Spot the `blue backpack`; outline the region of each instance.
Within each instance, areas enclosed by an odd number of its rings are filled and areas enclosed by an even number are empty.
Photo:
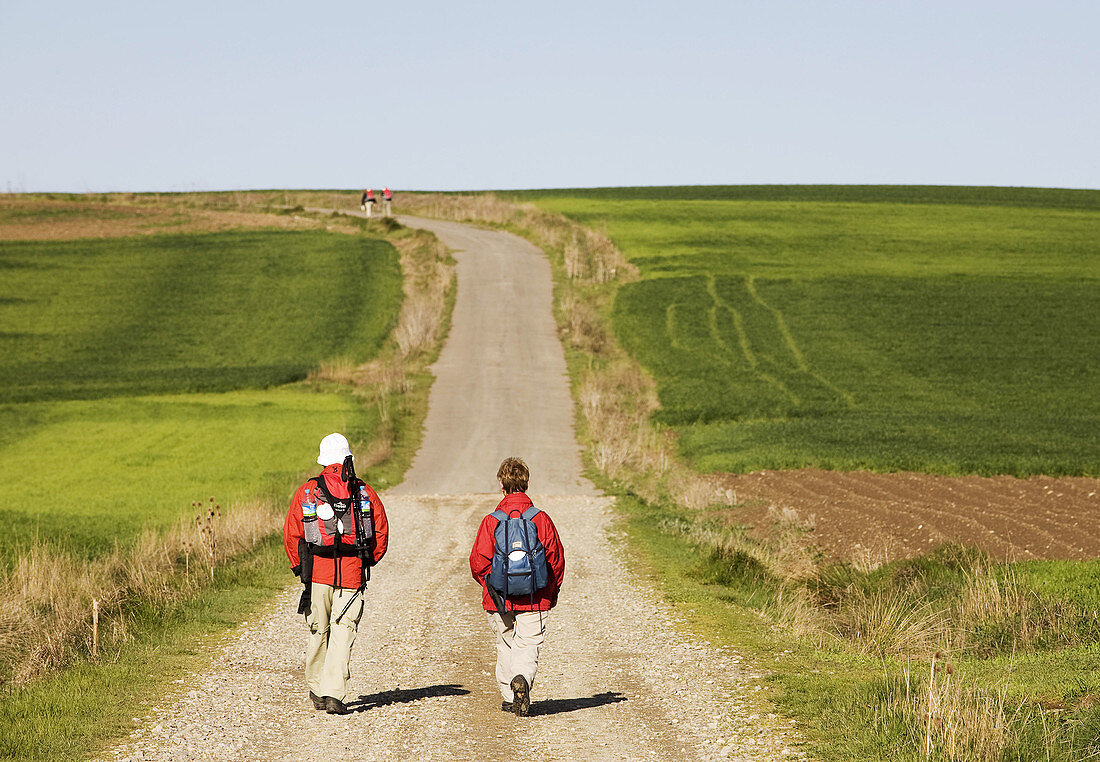
[[[503,596],[530,596],[547,586],[549,579],[544,547],[539,538],[533,519],[541,510],[533,506],[517,517],[510,517],[499,509],[490,514],[498,519],[495,535],[494,551],[488,584]]]

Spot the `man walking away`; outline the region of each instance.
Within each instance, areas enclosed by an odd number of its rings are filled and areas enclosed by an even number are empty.
[[[482,587],[483,606],[495,638],[497,651],[496,678],[503,700],[501,709],[524,717],[530,709],[530,694],[537,670],[539,653],[544,642],[550,610],[555,606],[564,577],[565,555],[558,533],[551,519],[545,512],[535,508],[526,493],[529,481],[529,469],[520,458],[509,457],[498,467],[497,478],[504,496],[497,509],[481,521],[470,556],[470,566],[473,577]],[[527,586],[515,569],[533,569],[530,580],[545,575],[541,588],[537,583]],[[507,527],[511,532],[507,550],[497,541]],[[489,583],[502,581],[504,590],[500,592]],[[533,530],[527,538],[523,527],[530,529],[533,524]],[[527,549],[519,552],[516,542]]]
[[[320,474],[301,485],[294,494],[284,525],[284,544],[293,572],[303,580],[304,589],[298,612],[305,614],[309,631],[305,659],[305,675],[310,698],[315,708],[333,714],[345,714],[351,651],[364,608],[365,580],[369,578],[369,567],[383,558],[388,544],[388,523],[383,504],[372,487],[354,478],[353,461],[347,438],[334,432],[321,440],[317,462],[324,467]]]
[[[372,189],[368,188],[364,192],[361,198],[361,210],[365,212],[368,218],[372,217],[374,207],[376,200]]]
[[[384,187],[382,192],[383,200],[383,214],[386,218],[392,216],[392,202],[393,196],[392,192],[388,187]]]

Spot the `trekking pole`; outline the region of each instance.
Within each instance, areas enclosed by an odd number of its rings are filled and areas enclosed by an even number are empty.
[[[355,592],[344,608],[334,621],[334,624],[338,624],[340,620],[347,612],[360,594],[365,591],[365,581]]]
[[[360,594],[365,592],[366,584],[370,578],[370,566],[373,560],[371,552],[372,548],[366,537],[366,531],[360,516],[359,495],[360,483],[355,473],[352,456],[349,454],[345,459],[343,465],[343,478],[348,486],[349,496],[352,506],[351,511],[355,540],[355,548],[361,562],[361,581],[360,585],[339,615],[335,618],[334,623],[338,624],[340,620],[347,612]]]

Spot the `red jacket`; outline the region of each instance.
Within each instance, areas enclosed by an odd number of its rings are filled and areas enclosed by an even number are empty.
[[[550,578],[546,587],[534,594],[533,606],[530,596],[509,597],[506,602],[508,611],[547,611],[556,605],[559,591],[564,580],[565,562],[564,549],[555,526],[546,511],[540,511],[533,519],[540,540],[544,548]],[[473,578],[482,586],[483,608],[488,612],[496,609],[486,588],[486,579],[491,569],[495,539],[495,530],[499,523],[498,519],[488,514],[480,524],[470,556],[470,566]],[[512,516],[518,515],[534,504],[524,492],[507,494],[498,505],[498,509]]]
[[[336,566],[336,559],[314,556],[313,569],[313,582],[353,589],[360,585],[361,561],[356,555],[340,556],[338,570]],[[304,536],[301,502],[306,484],[302,484],[295,492],[284,523],[284,544],[286,553],[293,569],[299,567],[298,541]],[[382,559],[388,547],[388,522],[383,504],[374,489],[367,484],[366,488],[372,507],[372,522],[375,540],[373,558],[376,563]],[[324,468],[320,475],[325,479],[325,487],[334,498],[348,497],[349,493],[342,479],[342,464],[334,464]],[[355,539],[347,535],[346,542],[353,544]]]

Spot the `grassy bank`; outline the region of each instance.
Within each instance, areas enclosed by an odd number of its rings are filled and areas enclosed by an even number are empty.
[[[799,723],[813,755],[824,760],[1085,760],[1100,752],[1100,570],[1096,563],[1036,562],[1000,565],[964,548],[946,546],[927,556],[872,568],[814,563],[798,527],[778,517],[771,541],[761,544],[698,512],[654,506],[623,494],[619,502],[632,542],[644,552],[643,572],[708,640],[746,652],[767,673],[776,706]]]
[[[167,699],[192,670],[200,669],[226,632],[264,607],[287,582],[286,566],[279,538],[272,536],[255,550],[219,569],[216,582],[190,598],[157,605],[143,604],[130,611],[128,640],[124,647],[109,650],[99,661],[82,660],[64,671],[42,679],[18,691],[5,693],[0,701],[0,760],[69,760],[86,757],[90,751],[133,730],[151,707]]]

